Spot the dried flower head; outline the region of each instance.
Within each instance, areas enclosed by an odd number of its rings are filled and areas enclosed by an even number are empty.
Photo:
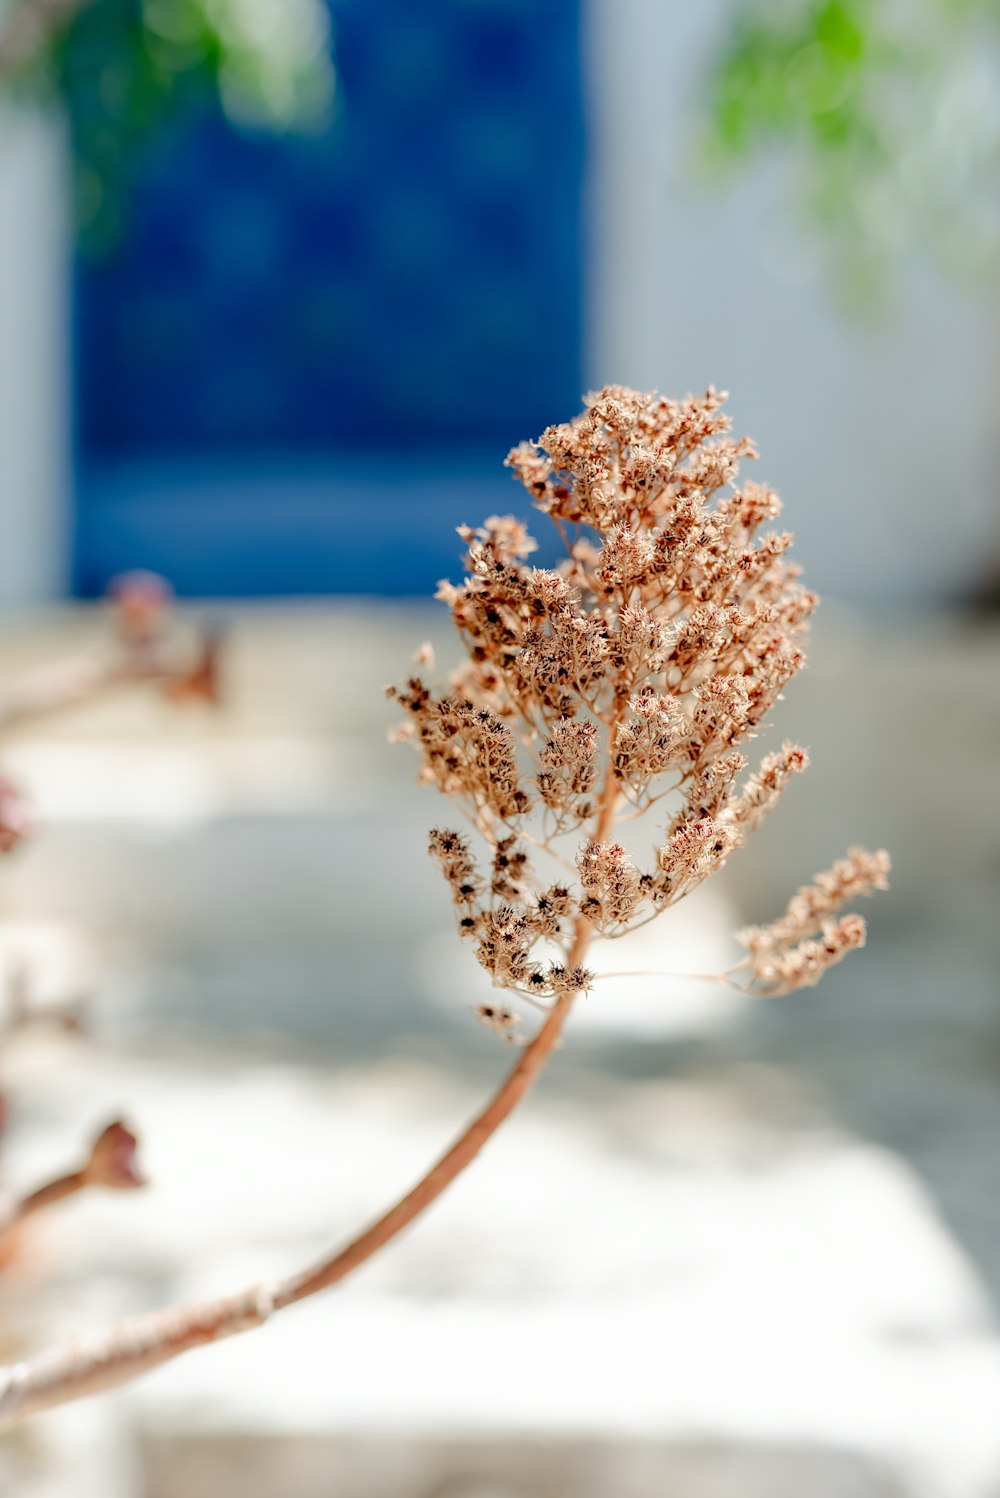
[[[829,870],[815,876],[814,883],[801,887],[790,901],[785,913],[770,925],[749,927],[738,935],[748,952],[747,960],[760,991],[774,994],[817,983],[825,970],[843,958],[851,950],[865,944],[866,928],[863,918],[853,913],[833,919],[845,902],[888,888],[889,856],[883,849],[873,853],[855,847]]]
[[[519,1023],[519,1017],[516,1012],[504,1005],[485,1002],[475,1006],[474,1014],[481,1023],[510,1043],[516,1043],[518,1038],[517,1027]]]
[[[16,786],[4,776],[0,775],[0,854],[9,853],[31,834],[34,823],[31,811],[25,798]]]
[[[141,651],[154,645],[164,633],[173,601],[173,592],[169,583],[163,577],[149,571],[135,570],[123,574],[112,580],[108,592],[122,637],[129,647]]]
[[[742,749],[756,736],[804,659],[804,640],[817,597],[801,585],[786,531],[764,530],[782,511],[777,495],[764,484],[739,481],[740,460],[757,456],[750,439],[733,439],[719,392],[674,401],[617,386],[588,396],[582,414],[513,449],[506,462],[557,531],[565,555],[553,568],[528,564],[537,546],[518,518],[490,517],[481,528],[459,528],[467,550],[464,582],[440,584],[468,659],[442,690],[417,677],[390,693],[408,715],[395,737],[411,741],[423,757],[422,777],[462,806],[483,844],[482,870],[468,842],[456,832],[433,832],[430,846],[452,890],[461,932],[473,938],[478,959],[499,987],[559,1006],[592,984],[582,961],[593,938],[618,938],[676,902],[720,868],[769,814],[809,759],[804,749],[788,742],[752,770]],[[888,856],[855,851],[795,896],[779,922],[742,933],[751,988],[777,994],[816,982],[822,972],[864,941],[864,923],[855,915],[836,915],[845,900],[886,886]],[[636,818],[648,812],[660,822],[655,857],[647,866],[625,841]],[[517,1023],[512,1011],[489,1005],[479,1016],[507,1035]],[[551,860],[577,877],[552,884]]]
[[[137,1141],[135,1134],[117,1119],[105,1127],[94,1141],[82,1174],[86,1184],[99,1186],[109,1189],[135,1189],[144,1185],[145,1181],[139,1170],[136,1157]]]
[[[217,707],[222,701],[222,683],[221,656],[224,632],[216,622],[203,627],[197,655],[190,666],[167,677],[164,684],[165,695],[174,702],[200,702]]]

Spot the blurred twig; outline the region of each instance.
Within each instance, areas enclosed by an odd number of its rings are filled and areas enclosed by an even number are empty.
[[[154,574],[136,573],[124,576],[112,586],[111,595],[123,647],[119,654],[108,660],[73,660],[45,669],[15,685],[0,701],[0,734],[29,721],[83,705],[125,686],[146,683],[160,684],[172,701],[197,699],[216,704],[220,695],[220,630],[214,625],[203,627],[199,646],[193,658],[176,657],[166,644],[171,598],[169,586]]]
[[[83,1165],[50,1180],[21,1199],[0,1221],[0,1247],[5,1238],[40,1210],[72,1196],[85,1189],[96,1186],[108,1189],[136,1189],[146,1184],[136,1165],[137,1138],[121,1120],[115,1120],[104,1128],[94,1140]]]
[[[0,703],[0,734],[34,719],[47,717],[90,702],[129,684],[163,681],[168,677],[168,666],[158,658],[127,658],[109,662],[86,660],[68,661],[46,669],[16,685]]]
[[[84,660],[70,661],[45,670],[17,685],[0,703],[0,734],[35,719],[48,717],[99,699],[123,687],[145,683],[160,684],[172,700],[199,698],[212,702],[218,701],[218,640],[213,634],[204,638],[200,649],[193,661],[180,662],[157,655],[132,655],[123,659],[106,662]]]

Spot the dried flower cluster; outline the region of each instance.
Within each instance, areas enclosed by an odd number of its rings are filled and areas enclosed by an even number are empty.
[[[0,854],[9,853],[30,834],[32,826],[32,816],[24,796],[15,784],[0,774]]]
[[[884,849],[872,854],[856,847],[830,869],[816,876],[814,883],[800,888],[781,917],[770,925],[750,927],[739,934],[757,982],[763,992],[782,993],[817,983],[824,971],[866,940],[864,919],[853,913],[834,919],[837,912],[847,901],[888,887],[889,858]]]
[[[611,386],[588,398],[581,415],[514,449],[506,461],[540,510],[555,523],[565,554],[554,568],[532,565],[536,544],[519,519],[493,516],[480,528],[459,530],[467,548],[465,581],[440,585],[468,658],[443,691],[417,675],[390,693],[408,715],[393,737],[411,740],[422,756],[421,777],[461,805],[486,848],[480,856],[456,830],[434,830],[430,843],[457,905],[459,929],[499,988],[548,1004],[592,986],[582,959],[593,937],[619,937],[668,908],[718,870],[773,809],[793,777],[808,766],[806,750],[788,742],[752,770],[741,748],[757,735],[792,677],[804,664],[803,643],[817,598],[800,584],[789,532],[762,528],[777,520],[782,506],[771,488],[739,479],[739,460],[757,456],[749,439],[733,440],[721,393],[678,401]],[[861,916],[834,916],[845,900],[886,886],[888,855],[855,852],[795,897],[781,921],[743,934],[748,956],[737,968],[757,993],[777,994],[817,981],[823,971],[865,940]],[[618,827],[658,807],[662,807],[654,856],[644,863],[627,848]],[[486,1005],[479,1017],[506,1036],[517,1035],[518,1015],[508,1007]],[[551,859],[567,871],[554,882],[534,866]]]
[[[511,452],[507,462],[557,530],[566,555],[551,569],[528,563],[536,545],[518,519],[492,517],[480,530],[463,529],[468,574],[461,586],[441,585],[468,658],[443,691],[417,675],[390,694],[407,713],[394,737],[411,741],[422,755],[422,777],[464,808],[472,825],[468,836],[447,827],[431,832],[430,849],[450,889],[460,930],[497,987],[546,1011],[533,1037],[522,1039],[519,1013],[506,998],[478,1006],[479,1020],[522,1048],[495,1093],[414,1186],[349,1241],[299,1272],[218,1298],[141,1314],[92,1339],[76,1340],[0,1370],[0,1425],[128,1381],[192,1349],[262,1325],[271,1315],[338,1283],[419,1217],[471,1162],[521,1101],[556,1046],[575,998],[595,981],[584,962],[593,939],[618,939],[673,905],[721,867],[770,813],[808,757],[788,742],[752,770],[743,751],[804,661],[802,644],[816,597],[800,586],[785,532],[762,531],[781,511],[770,488],[738,481],[739,460],[756,455],[748,440],[732,441],[718,393],[676,402],[612,387],[589,399],[582,415]],[[862,917],[840,911],[849,900],[887,886],[888,856],[856,849],[795,894],[781,918],[740,934],[746,955],[723,977],[748,991],[778,995],[812,983],[865,938]],[[171,669],[159,648],[170,590],[139,573],[116,591],[127,656],[113,668],[20,694],[0,707],[0,727],[131,680],[157,679],[173,698],[217,698],[217,641],[206,637],[193,669]],[[86,1187],[140,1187],[135,1135],[118,1121],[98,1135],[84,1164],[23,1197],[0,1223],[0,1243],[33,1213]],[[29,825],[19,793],[0,779],[0,852],[14,848]],[[632,847],[634,826],[647,814],[657,826],[652,851]],[[433,650],[424,645],[414,663],[433,671]],[[21,994],[13,1010],[17,1024],[31,1016]]]

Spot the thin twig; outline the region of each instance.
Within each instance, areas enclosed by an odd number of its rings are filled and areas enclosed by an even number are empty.
[[[723,983],[741,992],[747,991],[739,985],[732,983],[726,972],[707,973],[678,972],[667,970],[622,970],[624,971],[600,972],[595,973],[595,982],[609,979],[650,978],[667,978],[688,981]]]
[[[93,1186],[115,1189],[134,1189],[146,1184],[135,1163],[136,1137],[119,1119],[104,1128],[93,1141],[87,1158],[82,1166],[50,1180],[21,1199],[0,1223],[0,1243],[37,1212]]]
[[[16,684],[0,702],[0,734],[28,722],[83,705],[128,686],[147,683],[161,685],[171,700],[197,699],[216,703],[219,693],[219,635],[214,629],[205,629],[196,653],[191,659],[178,661],[158,648],[131,648],[112,661],[72,660],[40,671]]]
[[[17,685],[0,703],[0,733],[23,723],[87,703],[128,684],[169,679],[171,672],[158,657],[132,658],[106,663],[84,660],[67,662],[58,667],[45,670]]]
[[[84,1189],[88,1183],[81,1168],[57,1177],[27,1195],[14,1205],[0,1223],[0,1243],[27,1219],[43,1208],[65,1199]]]

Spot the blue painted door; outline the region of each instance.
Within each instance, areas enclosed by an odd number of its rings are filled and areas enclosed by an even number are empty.
[[[510,445],[577,409],[581,386],[581,193],[583,146],[578,0],[333,0],[338,102],[332,127],[322,135],[276,139],[238,134],[214,108],[172,124],[142,152],[118,241],[99,261],[79,263],[76,276],[78,453],[75,582],[81,595],[97,594],[122,567],[147,565],[170,576],[180,592],[219,595],[343,591],[421,593],[455,565],[454,523],[521,504],[501,461]]]

